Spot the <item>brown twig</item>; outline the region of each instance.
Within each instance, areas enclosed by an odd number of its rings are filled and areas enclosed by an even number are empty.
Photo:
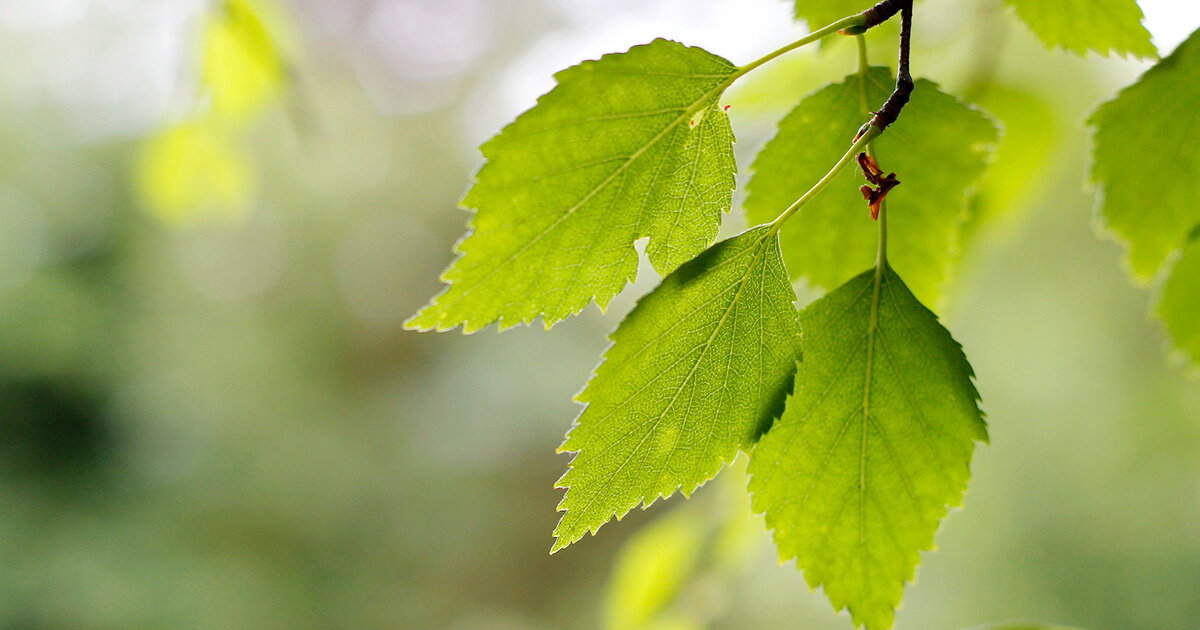
[[[886,0],[880,3],[901,4],[901,30],[899,44],[899,54],[898,71],[896,85],[893,92],[869,123],[883,130],[895,122],[904,106],[908,101],[913,90],[914,84],[909,71],[909,61],[912,15],[912,0]]]

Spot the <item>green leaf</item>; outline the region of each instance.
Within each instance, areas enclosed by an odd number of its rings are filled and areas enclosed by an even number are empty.
[[[633,242],[648,236],[647,254],[655,269],[665,275],[706,248],[715,240],[722,212],[729,212],[736,169],[729,120],[717,103],[722,91],[735,79],[736,66],[699,48],[659,39],[651,43],[580,64],[556,74],[558,85],[480,149],[487,160],[461,205],[476,209],[470,234],[455,247],[461,255],[441,277],[450,286],[406,324],[411,328],[445,330],[461,325],[467,333],[499,320],[501,329],[542,317],[546,327],[580,311],[592,299],[602,308],[636,276],[639,258]]]
[[[913,579],[920,551],[932,548],[934,534],[947,508],[960,505],[976,440],[988,440],[970,368],[959,346],[889,267],[866,272],[809,306],[800,314],[806,352],[784,414],[751,452],[749,487],[755,512],[764,512],[783,560],[794,557],[812,589],[822,585],[836,610],[848,608],[855,624],[874,630],[890,628],[906,581]]]
[[[918,80],[910,101],[896,123],[874,143],[882,169],[896,173],[901,184],[888,195],[890,213],[889,240],[895,244],[892,263],[908,280],[918,298],[930,304],[947,276],[968,189],[980,179],[999,132],[984,114],[968,107],[927,80]],[[771,221],[820,179],[850,145],[858,129],[891,93],[895,82],[888,68],[872,67],[865,76],[856,74],[811,94],[780,122],[778,133],[757,156],[744,205],[751,223]],[[866,182],[857,168],[847,169],[784,226],[781,237],[785,259],[792,276],[826,288],[839,286],[875,261],[877,231],[858,187]]]
[[[1200,140],[1200,122],[1196,119],[1200,108],[1200,31],[1196,31],[1170,55],[1145,73],[1138,82],[1122,91],[1117,98],[1101,106],[1088,122],[1096,128],[1092,176],[1104,189],[1102,212],[1107,227],[1128,245],[1128,260],[1135,278],[1144,281],[1155,275],[1170,252],[1183,245],[1190,230],[1200,222],[1200,205],[1197,201],[1196,183],[1200,178],[1200,152],[1195,149]]]
[[[816,30],[843,18],[857,14],[875,5],[875,0],[796,0],[794,14],[797,20],[804,19],[808,25],[810,30]]]
[[[1005,0],[1048,48],[1060,46],[1069,51],[1082,54],[1092,49],[1106,56],[1113,52],[1123,55],[1128,54],[1143,57],[1154,57],[1158,54],[1151,41],[1149,33],[1142,24],[1143,14],[1135,0]]]
[[[1156,308],[1156,312],[1166,325],[1176,347],[1185,352],[1193,362],[1200,363],[1200,317],[1197,312],[1200,301],[1200,238],[1194,238],[1184,249],[1182,255],[1175,263],[1167,280],[1161,290]]]
[[[657,289],[642,299],[611,336],[612,343],[594,376],[576,400],[587,405],[559,451],[578,453],[557,486],[570,488],[557,509],[565,512],[555,532],[554,552],[595,530],[615,515],[618,519],[640,502],[647,505],[680,489],[686,497],[756,439],[780,411],[800,352],[800,332],[792,289],[783,266],[776,234],[764,225],[714,246],[667,277]]]

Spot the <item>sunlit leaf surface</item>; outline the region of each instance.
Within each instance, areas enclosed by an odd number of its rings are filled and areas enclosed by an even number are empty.
[[[722,213],[729,211],[736,168],[732,151],[733,133],[718,100],[737,68],[729,62],[704,50],[661,39],[564,70],[556,75],[558,85],[480,149],[487,160],[461,205],[475,210],[470,233],[456,248],[461,255],[442,276],[448,287],[408,323],[411,328],[445,330],[460,325],[469,332],[499,320],[501,329],[541,317],[548,326],[580,310],[594,299],[602,308],[636,276],[638,257],[633,241],[649,236],[646,252],[655,269],[665,275],[706,248],[716,237]]]

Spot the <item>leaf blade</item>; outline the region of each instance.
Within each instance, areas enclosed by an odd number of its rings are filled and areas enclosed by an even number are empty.
[[[602,308],[635,277],[638,264],[634,241],[649,236],[647,253],[653,266],[665,275],[706,248],[716,237],[721,215],[729,211],[736,170],[732,151],[733,133],[717,101],[737,70],[733,64],[704,50],[661,39],[570,68],[556,74],[557,86],[481,148],[486,160],[461,205],[475,209],[469,234],[454,248],[460,255],[441,276],[447,287],[406,324],[409,328],[445,330],[461,325],[467,333],[499,320],[501,329],[542,317],[547,326],[578,312],[592,300]]]
[[[640,502],[647,505],[680,489],[686,497],[754,440],[777,415],[799,356],[800,331],[794,304],[795,296],[784,270],[776,235],[763,225],[718,244],[676,270],[655,291],[643,298],[611,336],[613,342],[589,383],[576,399],[586,406],[559,451],[577,453],[557,487],[569,488],[558,508],[565,513],[555,531],[554,552],[596,530],[615,515],[618,519]]]
[[[873,630],[890,627],[906,581],[913,579],[920,551],[932,548],[934,533],[948,506],[959,506],[969,475],[969,464],[976,440],[988,440],[971,369],[958,345],[890,268],[865,272],[801,312],[806,351],[783,415],[753,449],[749,468],[753,510],[765,514],[783,561],[795,557],[810,587],[822,586],[836,610],[848,608],[855,623]]]

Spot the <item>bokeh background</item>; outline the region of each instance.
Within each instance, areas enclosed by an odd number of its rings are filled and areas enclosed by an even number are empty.
[[[480,158],[474,148],[551,87],[554,70],[665,35],[745,63],[806,32],[777,0],[4,0],[0,2],[0,629],[548,629],[851,628],[790,564],[779,566],[761,521],[749,516],[738,465],[686,501],[674,496],[550,557],[558,478],[569,459],[553,452],[578,410],[571,401],[606,345],[605,335],[656,279],[650,270],[604,314],[593,308],[547,332],[538,327],[469,335],[406,333],[402,321],[432,295],[468,216],[455,206]],[[898,613],[897,628],[949,630],[1009,619],[1034,619],[1095,629],[1200,629],[1200,382],[1148,315],[1148,292],[1127,282],[1119,244],[1098,239],[1087,175],[1087,113],[1149,66],[1150,62],[1048,51],[995,0],[926,0],[918,5],[914,71],[987,110],[1005,125],[1006,142],[975,198],[955,281],[938,309],[974,364],[993,442],[977,450],[965,509],[948,518]],[[728,93],[743,179],[772,126],[803,94],[854,69],[853,46],[837,42],[791,54],[747,78]],[[1141,2],[1162,55],[1200,24],[1194,1]],[[870,36],[873,62],[893,60],[894,32]],[[736,202],[726,231],[745,226]]]

